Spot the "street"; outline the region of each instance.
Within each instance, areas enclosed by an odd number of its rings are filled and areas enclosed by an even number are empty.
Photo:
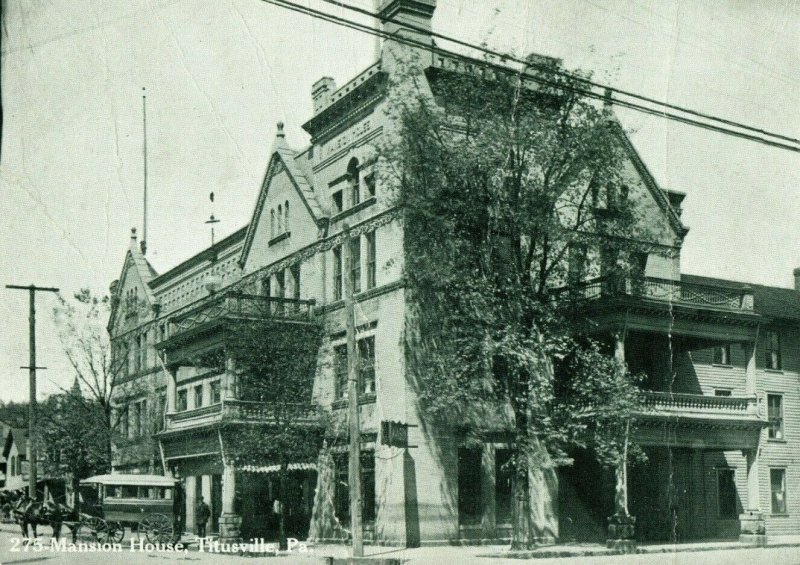
[[[317,546],[304,553],[298,551],[276,557],[251,557],[228,553],[164,548],[159,550],[148,547],[128,532],[118,548],[98,548],[83,539],[84,546],[72,547],[68,540],[58,545],[52,545],[49,528],[41,527],[38,545],[23,546],[14,525],[5,524],[0,527],[0,565],[16,563],[38,563],[96,565],[105,565],[121,563],[134,565],[182,562],[202,564],[243,563],[261,563],[273,560],[284,565],[315,565],[325,562],[325,557],[330,556],[341,558],[349,556],[349,548],[345,546]],[[527,560],[538,565],[570,565],[574,564],[601,565],[626,565],[644,563],[650,565],[719,565],[760,563],[773,565],[800,564],[800,546],[753,549],[724,550],[587,557],[583,556]],[[365,554],[377,557],[397,558],[411,565],[435,565],[455,563],[473,563],[485,565],[514,565],[524,560],[499,557],[506,547],[500,546],[469,546],[463,547],[447,546],[410,549],[396,549],[380,547],[365,547]]]

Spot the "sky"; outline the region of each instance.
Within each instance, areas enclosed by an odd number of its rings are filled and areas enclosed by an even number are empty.
[[[8,4],[2,50],[3,139],[0,166],[0,321],[0,401],[27,399],[28,341],[28,295],[3,288],[7,283],[58,286],[67,297],[84,286],[102,294],[119,275],[133,226],[142,229],[143,151],[142,88],[147,94],[148,192],[148,258],[160,273],[211,243],[206,221],[211,213],[218,217],[217,238],[231,233],[249,222],[279,120],[285,122],[288,142],[297,148],[309,143],[301,125],[312,116],[310,86],[323,75],[343,83],[374,61],[375,38],[256,0],[25,0]],[[800,3],[783,0],[439,0],[432,26],[437,32],[520,56],[532,52],[561,58],[567,68],[593,71],[596,79],[623,89],[800,138]],[[682,272],[787,287],[793,286],[792,270],[800,265],[800,155],[627,110],[618,110],[619,117],[661,187],[685,192],[683,220],[690,229],[682,253]],[[37,364],[49,367],[38,376],[41,397],[73,382],[51,318],[54,297],[38,296]],[[319,0],[297,0],[302,4],[352,18],[353,14]],[[373,0],[346,0],[353,5],[371,9]],[[207,195],[215,192],[213,209]]]

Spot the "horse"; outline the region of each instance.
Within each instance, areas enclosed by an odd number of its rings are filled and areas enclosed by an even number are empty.
[[[34,539],[38,537],[37,526],[41,522],[43,504],[33,500],[25,494],[21,494],[12,504],[12,514],[15,520],[21,527],[23,539],[29,540],[28,527],[30,524]]]

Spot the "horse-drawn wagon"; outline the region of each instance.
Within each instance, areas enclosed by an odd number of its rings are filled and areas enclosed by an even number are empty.
[[[174,542],[180,534],[176,525],[176,519],[179,515],[175,493],[177,480],[173,478],[155,475],[117,474],[104,474],[81,480],[81,485],[96,486],[98,503],[81,517],[81,528],[86,527],[98,541],[116,543],[123,539],[126,527],[130,527],[140,535],[144,535],[149,543],[165,543]]]

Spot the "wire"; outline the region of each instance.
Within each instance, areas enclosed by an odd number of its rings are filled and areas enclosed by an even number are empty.
[[[687,108],[648,97],[590,80],[565,71],[552,70],[544,65],[532,63],[526,60],[452,37],[409,24],[403,23],[403,27],[422,33],[466,47],[477,50],[483,53],[512,61],[543,70],[547,70],[557,75],[584,83],[591,86],[675,110],[747,130],[792,142],[800,143],[800,139],[770,132],[764,129],[704,113]],[[393,18],[384,17],[368,10],[347,4],[338,0],[323,0],[326,2],[342,8],[386,22],[394,22]]]
[[[592,91],[550,81],[540,76],[525,74],[525,79],[541,84],[570,90],[586,97],[604,101],[648,114],[672,120],[777,148],[800,153],[799,147],[686,117],[662,110],[645,106],[610,96],[612,92],[632,97],[739,128],[761,133],[768,136],[793,142],[800,144],[800,140],[777,134],[721,118],[711,116],[610,87],[606,87],[607,93],[602,94]],[[366,25],[300,5],[288,0],[260,0],[270,4],[369,34],[420,48],[438,54],[460,58],[465,58],[461,54],[406,37],[393,35]],[[457,43],[477,49],[504,59],[520,62],[528,67],[546,69],[550,72],[595,87],[602,87],[602,85],[563,71],[559,71],[540,65],[475,46],[459,40],[453,40]],[[477,64],[506,72],[523,73],[523,71],[493,62],[474,60]],[[386,18],[380,18],[371,12],[350,6],[353,9],[379,19],[392,21]],[[408,25],[409,29],[430,32]],[[342,4],[334,0],[325,0],[336,5]],[[444,37],[437,33],[433,36]]]

